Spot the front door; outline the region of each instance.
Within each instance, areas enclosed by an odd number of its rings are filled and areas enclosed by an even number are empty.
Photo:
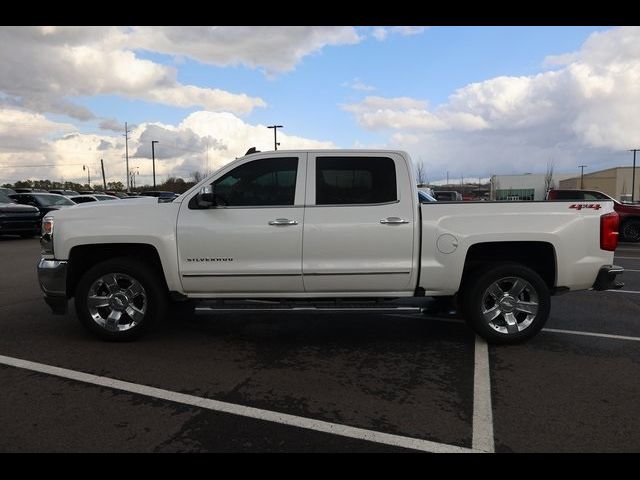
[[[177,227],[179,261],[182,284],[185,292],[197,294],[236,294],[244,296],[303,291],[301,260],[306,162],[306,155],[282,153],[260,158],[250,157],[223,170],[213,181],[218,205],[208,209],[197,209],[187,198],[181,205]]]

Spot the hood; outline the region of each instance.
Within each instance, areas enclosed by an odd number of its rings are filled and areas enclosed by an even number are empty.
[[[18,204],[10,203],[0,203],[0,213],[39,213],[39,209],[33,206],[27,205]]]
[[[131,221],[135,222],[140,220],[140,215],[145,215],[145,212],[153,211],[162,208],[167,205],[172,205],[167,203],[159,203],[157,198],[151,197],[137,199],[106,201],[90,202],[69,206],[70,208],[64,208],[53,210],[47,214],[61,220],[68,219],[73,219],[77,220],[82,218],[101,219],[108,223],[123,221],[127,222]]]

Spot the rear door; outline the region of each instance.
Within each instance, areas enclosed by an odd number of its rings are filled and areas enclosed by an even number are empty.
[[[303,240],[303,274],[305,291],[312,293],[333,293],[400,292],[413,289],[414,230],[416,226],[417,198],[413,198],[414,194],[404,158],[395,153],[368,156],[358,152],[335,154],[309,153],[306,204]]]

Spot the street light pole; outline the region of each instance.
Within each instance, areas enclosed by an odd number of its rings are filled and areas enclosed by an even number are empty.
[[[587,165],[580,165],[577,167],[581,168],[581,178],[580,189],[583,189],[583,176],[584,168],[589,166]]]
[[[640,149],[632,149],[633,155],[633,160],[632,181],[632,187],[631,200],[632,204],[634,202],[635,194],[635,180],[636,160],[636,152]]]
[[[155,166],[155,154],[154,145],[160,142],[155,140],[151,142],[152,144],[152,152],[153,172],[153,184],[154,190],[156,187]]]
[[[266,127],[274,130],[274,150],[278,151],[277,150],[277,148],[279,144],[277,141],[277,129],[279,128],[283,128],[283,126],[281,125],[274,125]]]
[[[88,184],[90,189],[91,189],[90,176],[90,171],[88,166],[83,165],[83,172],[86,169],[88,177]]]

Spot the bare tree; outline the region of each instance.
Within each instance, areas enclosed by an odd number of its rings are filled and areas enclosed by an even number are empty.
[[[416,164],[416,173],[417,181],[418,185],[423,185],[427,183],[427,179],[426,170],[424,164],[420,158]]]
[[[547,192],[554,187],[553,175],[555,166],[555,161],[551,158],[547,163],[546,172],[544,177],[545,185],[545,193]]]
[[[198,171],[193,171],[192,173],[191,171],[190,177],[193,179],[194,183],[198,183],[202,180],[204,179],[204,175],[202,172]]]

